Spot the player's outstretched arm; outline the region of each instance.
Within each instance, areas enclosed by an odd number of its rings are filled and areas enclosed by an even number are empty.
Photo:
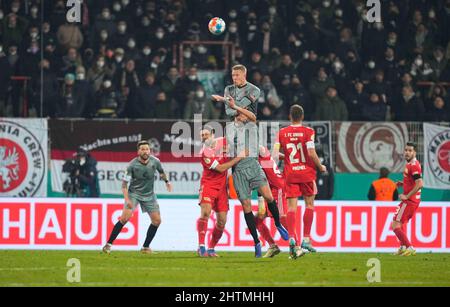
[[[126,206],[130,209],[132,209],[133,206],[131,200],[129,199],[128,188],[128,182],[124,180],[123,182],[122,180],[122,193],[123,193]]]
[[[231,168],[244,158],[248,156],[248,151],[241,152],[238,156],[231,160],[225,163],[217,165],[214,169],[216,171],[220,173],[224,173],[225,172],[229,169]]]
[[[311,158],[316,166],[319,170],[320,172],[325,173],[327,172],[327,170],[326,166],[322,165],[318,156],[314,148],[308,148],[308,153]]]
[[[237,111],[238,113],[242,114],[247,117],[247,119],[255,123],[257,119],[255,114],[248,110],[241,107],[237,106],[233,97],[229,96],[226,98],[230,108]]]

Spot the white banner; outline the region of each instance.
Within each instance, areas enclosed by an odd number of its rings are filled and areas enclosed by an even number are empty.
[[[0,118],[0,197],[46,197],[47,193],[48,135],[48,127],[46,119],[16,119]]]
[[[426,188],[437,189],[450,189],[450,128],[424,123],[424,151],[425,155],[424,168],[424,185]]]
[[[155,181],[155,193],[158,195],[198,195],[202,170],[202,165],[200,163],[184,163],[162,162],[163,168],[173,185],[174,191],[170,194],[166,189],[165,183],[159,177]],[[120,162],[105,162],[99,161],[97,167],[101,194],[121,195],[121,189],[122,179],[128,163]],[[68,173],[62,173],[62,167],[65,161],[61,160],[51,160],[51,178],[53,191],[58,192],[63,192],[63,183],[68,177]]]
[[[89,250],[101,250],[120,215],[123,207],[123,201],[119,199],[6,199],[0,199],[0,249]],[[313,245],[321,252],[393,252],[398,246],[397,239],[391,229],[392,220],[399,204],[390,202],[320,201],[316,205],[311,234]],[[151,246],[154,250],[165,251],[195,251],[198,244],[197,239],[196,224],[200,211],[197,201],[192,199],[165,199],[159,201],[161,209],[162,223]],[[408,223],[407,234],[415,248],[421,252],[450,252],[450,202],[423,202],[412,220]],[[230,201],[230,209],[224,234],[217,247],[217,251],[253,251],[253,242],[247,228],[240,204],[235,201]],[[142,214],[138,208],[133,217],[125,227],[114,244],[113,250],[139,250],[145,239],[150,220],[147,214]],[[273,222],[266,218],[267,224],[278,245],[287,253],[288,243],[280,239]],[[302,237],[302,226],[303,206],[299,206],[297,231]],[[208,242],[214,228],[215,219],[213,215],[209,221],[206,241]],[[258,204],[253,202],[255,212]]]

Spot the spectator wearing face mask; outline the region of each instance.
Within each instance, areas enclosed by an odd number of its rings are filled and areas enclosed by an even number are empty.
[[[23,55],[19,67],[19,73],[22,75],[36,77],[40,76],[39,64],[41,56],[40,55],[40,47],[38,41],[31,41],[30,44]]]
[[[290,99],[286,105],[286,108],[290,108],[290,106],[297,104],[303,107],[305,114],[305,120],[311,120],[315,111],[313,103],[309,92],[303,85],[300,78],[296,74],[291,81],[291,92]],[[286,110],[287,113],[287,109]]]
[[[204,89],[201,85],[196,88],[194,94],[190,98],[186,104],[184,116],[184,119],[187,120],[193,119],[195,114],[201,114],[202,119],[209,120],[213,119],[213,106],[210,97],[207,97]]]
[[[109,67],[104,56],[98,56],[97,59],[94,64],[91,68],[89,68],[87,75],[87,79],[93,86],[94,91],[97,92],[99,91],[105,79],[109,78],[110,79],[113,77],[114,73],[113,69]]]
[[[226,42],[230,42],[237,46],[241,47],[242,46],[241,37],[239,31],[238,23],[235,21],[233,21],[229,23],[228,30],[225,34],[223,38],[223,41]]]
[[[167,36],[165,31],[163,27],[158,27],[154,33],[154,34],[150,39],[151,44],[152,42],[152,46],[157,49],[162,48],[169,49],[172,47],[171,44],[172,43],[169,37]]]
[[[95,41],[96,39],[100,37],[100,33],[105,30],[109,35],[110,41],[117,30],[117,26],[115,22],[115,16],[111,14],[111,12],[109,8],[105,6],[106,7],[103,7],[100,14],[96,16],[92,30],[92,34],[91,41]]]
[[[319,60],[319,58],[317,54],[314,50],[309,50],[311,51],[306,52],[302,55],[303,59],[299,64],[297,68],[297,73],[304,81],[304,85],[309,88],[311,82],[317,75],[317,73],[322,66],[323,65]]]
[[[53,118],[55,115],[56,101],[57,103],[59,92],[59,84],[57,80],[57,76],[55,72],[51,66],[52,64],[49,60],[45,59],[39,63],[39,70],[42,69],[43,71],[43,77],[42,82],[40,76],[32,79],[31,84],[31,95],[30,99],[32,104],[36,110],[39,117],[49,117]],[[42,96],[44,102],[42,105],[43,109],[41,111],[41,85],[43,89]]]
[[[97,102],[95,111],[96,117],[105,118],[116,118],[120,116],[123,106],[123,100],[120,96],[120,93],[112,83],[111,79],[106,78],[102,84],[102,85],[96,96],[96,100]]]

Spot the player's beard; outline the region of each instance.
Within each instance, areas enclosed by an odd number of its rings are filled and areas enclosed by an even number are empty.
[[[149,158],[149,154],[141,154],[140,157],[143,162],[146,162]]]

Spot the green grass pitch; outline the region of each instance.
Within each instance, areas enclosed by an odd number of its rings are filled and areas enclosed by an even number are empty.
[[[151,286],[205,286],[223,287],[270,286],[282,287],[297,286],[450,286],[450,254],[418,254],[413,257],[404,258],[387,254],[361,253],[325,253],[309,254],[294,261],[287,258],[288,254],[284,252],[271,259],[255,259],[252,253],[222,252],[219,259],[198,258],[193,252],[161,252],[151,255],[145,255],[138,252],[112,252],[109,256],[96,251],[0,251],[0,286]],[[78,258],[81,264],[81,283],[69,283],[66,278],[68,270],[67,261],[71,258]],[[366,262],[371,258],[380,259],[381,269],[381,283],[369,283],[366,276],[369,269]]]

